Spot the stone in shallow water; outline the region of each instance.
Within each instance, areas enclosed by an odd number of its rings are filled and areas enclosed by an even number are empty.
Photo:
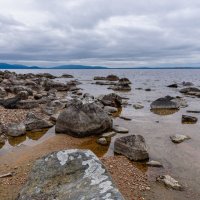
[[[128,133],[129,131],[129,130],[123,127],[122,127],[115,125],[113,127],[113,131],[117,132],[118,133]]]
[[[170,136],[171,141],[175,143],[180,143],[186,140],[190,139],[190,137],[188,136],[177,134],[173,136]]]
[[[18,200],[36,199],[45,200],[45,199],[52,200],[58,199],[61,200],[90,200],[95,199],[124,200],[124,199],[114,184],[109,174],[106,169],[100,161],[91,151],[87,150],[83,150],[71,149],[52,153],[36,161],[33,167],[27,182],[24,187],[20,192]]]
[[[25,123],[19,123],[21,124],[15,123],[9,123],[7,129],[7,135],[14,137],[20,136],[25,134],[26,132],[26,128],[24,124]]]
[[[198,120],[198,118],[191,116],[186,115],[182,115],[182,123],[189,123],[193,124],[197,122]]]
[[[144,106],[140,104],[135,104],[132,106],[136,109],[140,109],[144,108]]]
[[[155,167],[163,167],[163,165],[158,161],[150,160],[152,161],[150,161],[146,163],[148,166]]]
[[[140,161],[148,159],[149,157],[147,150],[147,148],[143,136],[139,135],[131,135],[122,137],[116,139],[114,145],[114,152],[121,154],[125,156],[131,160],[138,161]]]
[[[122,114],[119,118],[129,121],[133,120],[129,117],[124,115],[123,115]]]
[[[179,182],[175,180],[175,179],[168,175],[163,175],[165,176],[161,176],[157,177],[156,181],[157,180],[159,182],[164,183],[165,186],[166,184],[166,186],[175,190],[183,190],[183,186],[179,184]]]

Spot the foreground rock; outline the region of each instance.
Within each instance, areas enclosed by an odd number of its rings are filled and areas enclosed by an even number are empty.
[[[26,130],[29,131],[39,130],[52,127],[53,125],[52,123],[44,119],[42,119],[38,117],[33,113],[29,112],[31,113],[28,113],[24,122],[25,124]]]
[[[182,123],[187,124],[187,123],[191,124],[195,124],[198,120],[198,118],[191,116],[186,115],[182,115]]]
[[[139,135],[129,135],[131,136],[127,136],[119,138],[116,139],[114,145],[114,152],[120,154],[121,154],[125,156],[131,160],[138,161],[140,161],[148,159],[149,157],[147,150],[147,148],[143,136]]]
[[[170,136],[171,141],[175,143],[180,143],[186,140],[190,139],[190,137],[188,136],[177,134],[173,136]]]
[[[99,134],[104,132],[112,128],[112,120],[104,110],[99,106],[95,103],[89,103],[83,104],[81,101],[77,100],[73,100],[69,106],[60,114],[57,120],[55,129],[57,133],[64,133],[69,134],[75,137],[84,137],[86,136]]]
[[[55,152],[44,157],[36,161],[32,169],[32,171],[25,186],[21,191],[18,200],[31,199],[44,199],[53,200],[57,199],[62,200],[88,200],[97,199],[124,200],[124,199],[114,184],[111,178],[106,169],[100,161],[91,151],[87,150],[79,150],[73,149],[63,151]]]
[[[19,102],[20,102],[21,98],[17,96],[16,97],[5,99],[0,100],[0,106],[1,104],[4,108],[9,109],[16,109]]]
[[[175,180],[175,179],[168,175],[163,175],[165,176],[161,176],[157,177],[157,181],[163,183],[164,183],[164,185],[175,190],[183,190],[183,186],[179,184],[179,182]]]
[[[8,126],[7,129],[7,135],[14,137],[20,136],[25,134],[26,132],[26,128],[24,124],[25,123],[16,124],[18,123],[10,123],[6,126]]]
[[[150,106],[152,110],[153,109],[179,109],[180,105],[172,100],[174,100],[174,98],[173,97],[167,96],[163,98],[160,98],[152,102]]]

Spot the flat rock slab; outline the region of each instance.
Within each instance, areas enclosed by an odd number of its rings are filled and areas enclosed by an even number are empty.
[[[171,141],[175,143],[180,143],[186,140],[190,139],[190,137],[185,135],[175,134],[177,135],[170,136]]]
[[[138,161],[140,161],[148,159],[149,157],[147,150],[147,148],[143,136],[139,135],[131,135],[122,137],[116,139],[114,145],[114,152],[120,154],[124,155],[125,156],[131,160]]]
[[[81,150],[74,149],[70,150],[66,150],[52,153],[36,161],[33,167],[27,182],[24,187],[20,192],[18,200],[30,200],[34,199],[47,200],[56,200],[54,199],[63,200],[98,200],[102,199],[117,200],[124,200],[123,196],[120,193],[114,184],[111,178],[106,169],[100,161],[91,151],[87,150]]]
[[[123,127],[117,126],[113,126],[113,131],[115,131],[117,133],[128,133],[129,131],[129,130]]]
[[[151,167],[163,167],[163,165],[158,161],[150,160],[152,161],[147,162],[146,164]]]
[[[170,176],[168,175],[162,175],[164,176],[159,176],[157,177],[157,181],[162,183],[166,186],[175,190],[180,190],[180,191],[184,189],[182,185],[180,184],[179,183],[179,182]]]

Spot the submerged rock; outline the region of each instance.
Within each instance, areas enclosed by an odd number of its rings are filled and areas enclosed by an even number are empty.
[[[152,102],[150,106],[152,110],[153,109],[179,109],[180,105],[177,103],[173,101],[171,101],[175,98],[168,96],[167,96],[163,98],[160,98]]]
[[[163,165],[158,161],[150,160],[152,161],[150,161],[146,163],[148,166],[155,167],[163,167]]]
[[[21,124],[15,123],[9,123],[7,126],[7,135],[14,137],[20,136],[25,134],[26,132],[26,128],[24,124],[25,123],[19,123]]]
[[[159,182],[164,183],[164,185],[175,190],[183,190],[183,186],[179,184],[179,182],[170,176],[168,175],[164,175],[162,176],[158,176],[156,180]]]
[[[191,116],[186,115],[182,115],[182,123],[184,123],[195,124],[198,120],[198,118]]]
[[[1,104],[4,108],[9,109],[16,109],[17,108],[17,104],[20,102],[21,98],[17,96],[14,96],[16,97],[6,99],[0,100],[0,106]]]
[[[95,103],[88,103],[84,104],[80,101],[78,100],[73,100],[69,106],[60,114],[57,120],[55,129],[57,133],[64,133],[69,134],[76,137],[84,137],[86,136],[99,134],[104,132],[107,130],[111,129],[112,125],[112,120],[102,108]]]
[[[53,200],[57,199],[62,200],[90,200],[95,199],[120,200],[124,200],[123,196],[120,193],[114,184],[109,174],[104,166],[101,162],[91,151],[87,150],[83,150],[71,149],[52,153],[36,161],[28,178],[27,182],[20,192],[18,200],[31,199],[38,199],[42,200],[44,199]]]
[[[24,122],[25,124],[26,130],[29,131],[38,130],[52,127],[53,125],[52,123],[44,119],[42,119],[38,117],[33,113],[29,112],[31,113],[28,113]]]
[[[190,137],[185,135],[175,134],[177,135],[170,136],[171,141],[175,143],[180,143],[186,140],[190,139]]]
[[[131,135],[122,137],[116,139],[114,143],[114,152],[120,154],[124,155],[125,156],[131,160],[138,161],[140,161],[148,159],[149,157],[147,150],[147,148],[143,136],[139,135]]]

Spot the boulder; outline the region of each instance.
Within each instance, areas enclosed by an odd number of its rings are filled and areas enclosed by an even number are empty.
[[[20,102],[21,98],[17,96],[11,98],[5,99],[0,100],[0,106],[1,104],[4,108],[9,109],[16,109],[17,108],[17,104]]]
[[[171,101],[175,98],[168,96],[167,96],[163,98],[160,98],[152,102],[150,106],[152,110],[153,109],[179,109],[180,105],[178,103]]]
[[[182,123],[184,123],[195,124],[198,120],[198,118],[191,116],[186,115],[182,115]]]
[[[10,136],[15,137],[23,135],[26,133],[26,128],[24,124],[25,123],[19,123],[21,124],[15,123],[9,123],[7,126],[7,130],[6,134]]]
[[[52,89],[56,89],[58,91],[69,91],[70,89],[70,85],[55,81],[51,80],[46,80],[43,85],[46,91],[48,91]]]
[[[95,103],[88,103],[84,104],[79,100],[72,100],[71,104],[62,112],[60,114],[57,120],[55,129],[57,133],[64,133],[69,134],[76,137],[84,137],[86,136],[99,134],[104,132],[107,130],[111,129],[112,125],[112,120],[107,114],[104,110]]]
[[[23,100],[27,100],[29,96],[29,93],[26,91],[21,91],[16,95]]]
[[[200,96],[200,89],[195,87],[187,87],[182,89],[178,92],[189,95]]]
[[[115,75],[111,75],[113,74],[109,75],[105,78],[109,81],[118,81],[119,79],[119,77]]]
[[[125,156],[131,160],[136,161],[140,161],[148,159],[149,157],[147,150],[147,148],[143,136],[139,135],[131,135],[122,137],[116,139],[114,143],[114,152],[120,154],[124,155]]]
[[[187,82],[183,81],[182,84],[183,86],[188,87],[195,85],[191,82]]]
[[[159,182],[163,183],[164,185],[175,190],[183,190],[183,186],[179,184],[180,183],[169,175],[164,175],[162,176],[158,176],[156,180]]]
[[[39,106],[39,102],[37,100],[33,100],[29,99],[27,100],[22,100],[17,103],[16,107],[19,109],[28,109],[37,108]]]
[[[51,200],[59,199],[60,200],[80,200],[105,199],[109,199],[124,200],[123,196],[120,193],[114,184],[110,175],[104,166],[101,162],[91,151],[87,150],[83,150],[71,149],[52,153],[36,161],[34,165],[27,181],[25,185],[22,189],[19,194],[18,200],[30,199]]]
[[[122,98],[118,95],[114,93],[110,93],[110,94],[100,96],[99,99],[103,104],[105,106],[120,107],[121,107],[122,103]]]
[[[28,113],[24,122],[25,126],[27,131],[39,130],[52,127],[54,125],[48,121],[44,119],[42,119],[36,116],[34,113],[30,112],[31,113]]]
[[[185,135],[175,134],[177,135],[170,136],[171,141],[175,143],[180,143],[186,140],[190,139],[190,137]]]

